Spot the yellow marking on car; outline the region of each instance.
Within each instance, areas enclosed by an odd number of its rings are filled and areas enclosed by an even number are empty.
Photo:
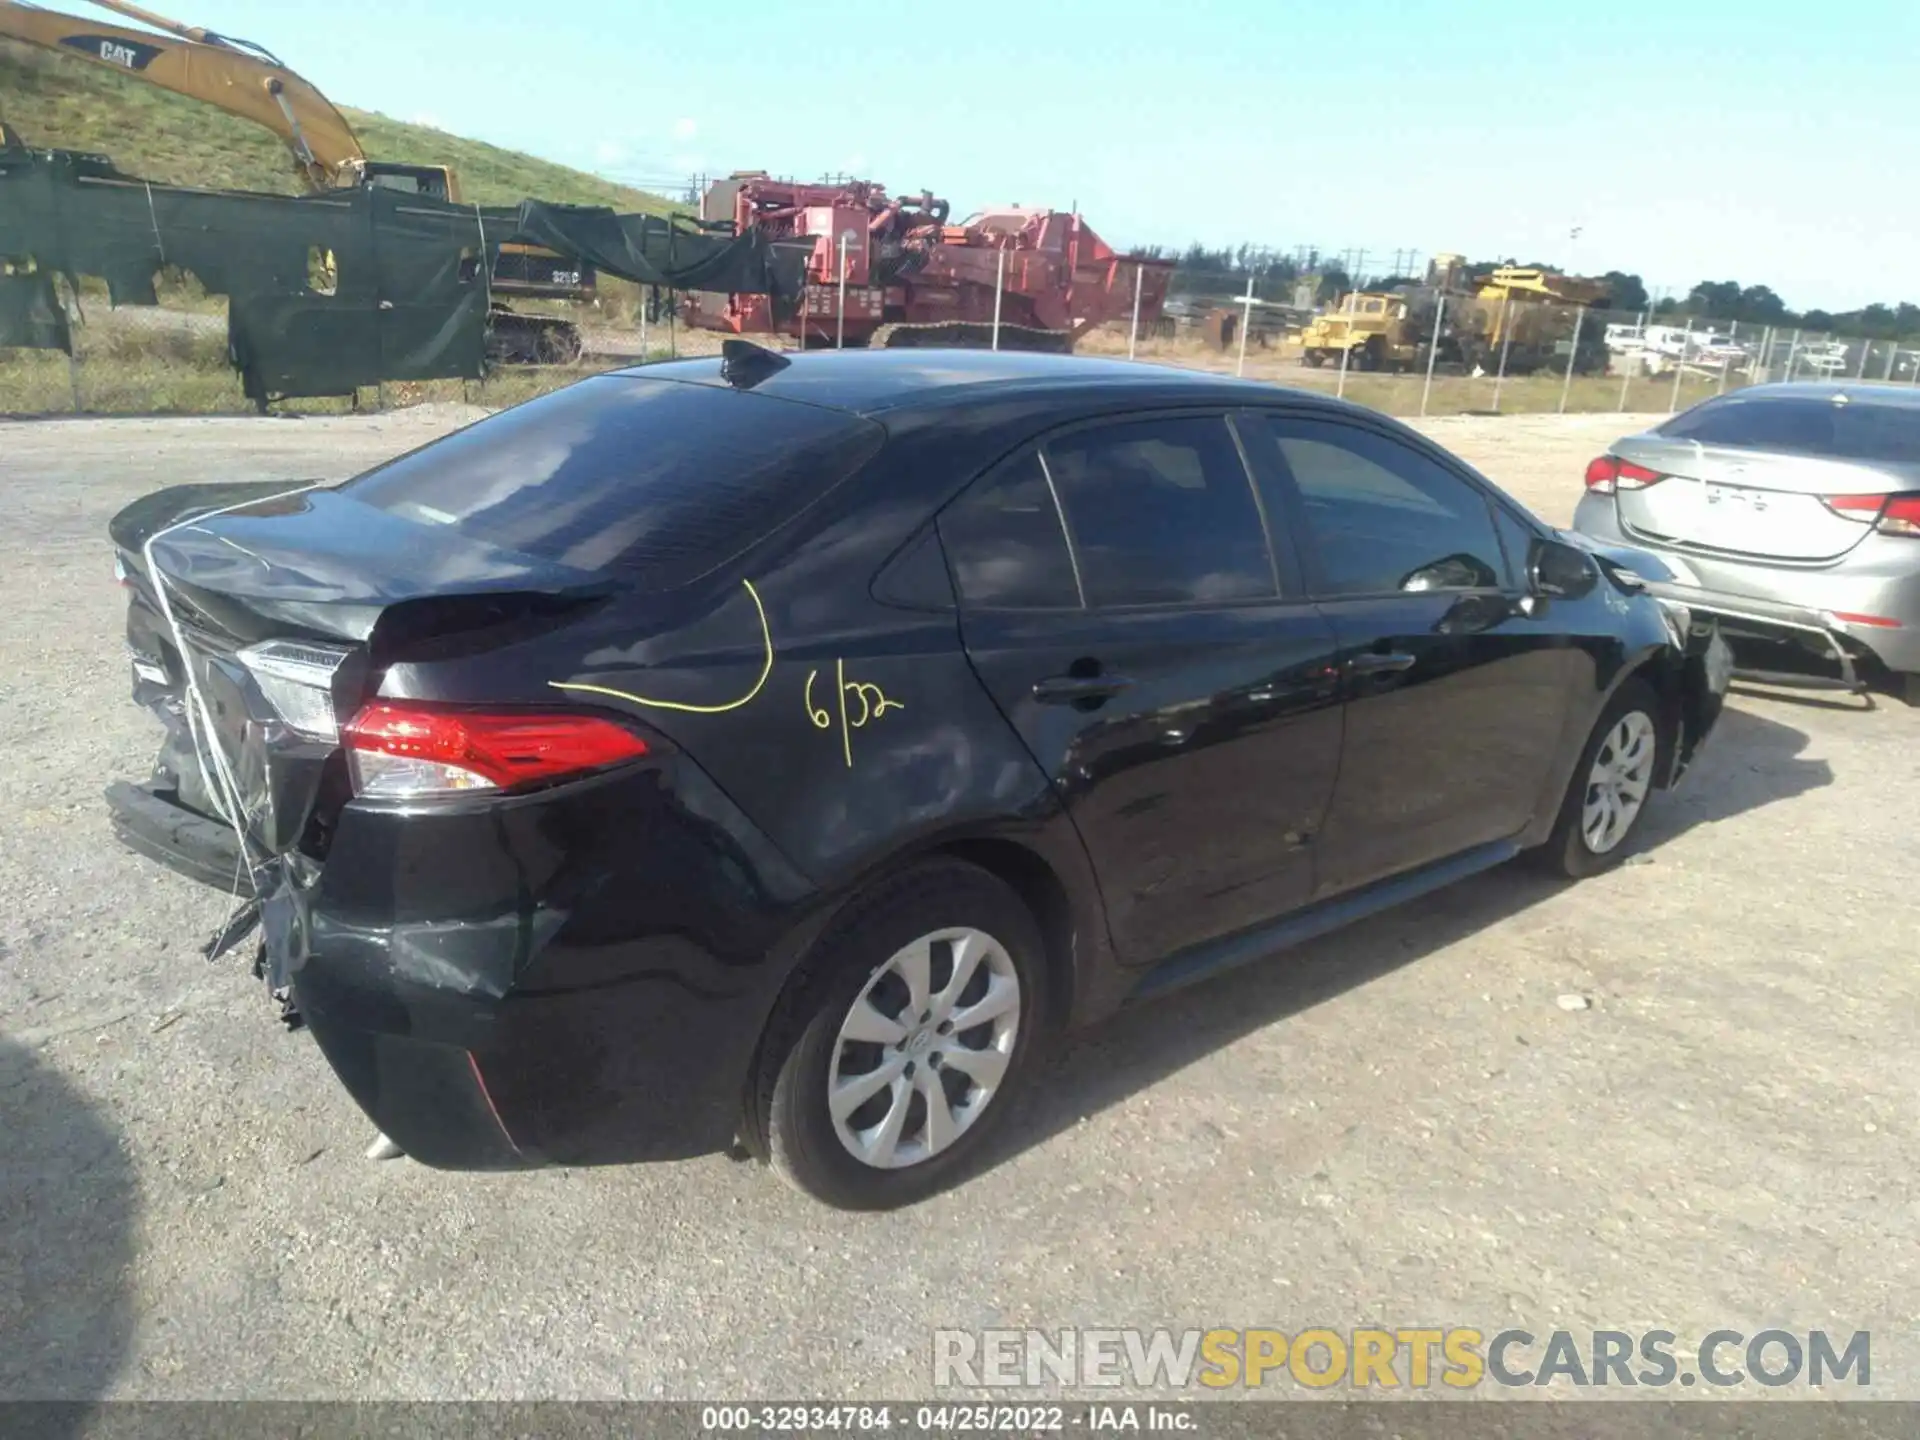
[[[835,663],[843,757],[848,768],[852,768],[851,731],[863,727],[891,710],[904,710],[904,704],[888,696],[876,683],[860,681],[847,682],[844,675],[844,658],[837,658]],[[832,729],[832,713],[812,702],[812,688],[819,671],[809,670],[803,691],[803,703],[811,723],[818,729]],[[861,703],[858,719],[849,714],[847,701],[850,695]]]
[[[610,687],[577,682],[548,682],[552,688],[612,696],[642,707],[697,714],[720,714],[740,709],[754,700],[764,688],[773,670],[775,653],[770,627],[764,605],[750,579],[742,582],[753,602],[761,625],[764,650],[763,668],[752,686],[742,697],[720,704],[700,704],[646,697]]]

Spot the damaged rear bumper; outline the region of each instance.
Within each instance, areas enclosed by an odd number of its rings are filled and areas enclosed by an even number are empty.
[[[433,1167],[478,1170],[686,1158],[724,1148],[734,1136],[758,1038],[795,954],[795,920],[812,891],[683,756],[676,773],[620,772],[530,795],[414,809],[354,802],[344,809],[325,864],[296,852],[257,868],[262,970],[270,989],[285,988],[333,1070],[370,1119],[410,1156]],[[199,878],[213,878],[212,835],[165,798],[132,786],[114,788],[116,826],[133,847]]]
[[[223,822],[203,816],[150,787],[117,782],[106,788],[105,797],[117,838],[129,848],[172,869],[191,880],[232,891],[242,883],[242,856],[233,830]]]

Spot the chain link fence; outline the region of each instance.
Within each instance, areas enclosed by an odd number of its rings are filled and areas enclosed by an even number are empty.
[[[1363,293],[1316,314],[1255,297],[1222,298],[1149,326],[1111,325],[1083,340],[1080,350],[1212,370],[1333,394],[1396,415],[1672,412],[1745,385],[1788,380],[1844,380],[1920,385],[1920,344],[1683,316],[1660,317],[1533,299],[1460,296],[1369,296]]]
[[[161,276],[158,306],[110,305],[105,286],[83,277],[77,294],[63,277],[55,277],[55,290],[69,322],[73,351],[0,347],[0,416],[239,415],[257,412],[230,360],[227,299],[206,295],[190,276]],[[577,358],[556,364],[493,364],[483,379],[388,382],[360,387],[352,395],[274,401],[273,410],[288,413],[339,413],[388,409],[436,401],[454,401],[501,408],[601,371],[652,361],[717,353],[723,336],[679,324],[673,295],[663,292],[650,304],[641,287],[603,279],[596,303],[526,302],[517,308],[565,320],[580,338]]]
[[[1745,385],[1792,379],[1920,385],[1920,343],[1587,307],[1516,296],[1495,298],[1416,291],[1343,297],[1315,309],[1296,286],[1272,284],[1240,293],[1183,295],[1158,317],[1118,321],[1081,336],[1077,351],[1208,370],[1325,392],[1396,415],[1672,412]],[[77,293],[61,278],[55,286],[72,328],[73,352],[0,348],[0,415],[247,414],[255,410],[229,361],[226,300],[205,294],[190,275],[162,274],[156,306],[112,306],[104,285],[84,278]],[[718,353],[723,335],[682,324],[677,295],[605,278],[592,303],[522,302],[516,308],[565,320],[579,337],[578,356],[564,364],[494,364],[483,379],[395,382],[363,387],[350,396],[277,402],[276,409],[308,413],[374,410],[440,400],[500,408],[600,371],[665,359]],[[774,349],[797,343],[780,336],[754,336]]]

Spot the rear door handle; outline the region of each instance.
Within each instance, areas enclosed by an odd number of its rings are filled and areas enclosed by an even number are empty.
[[[1065,675],[1046,678],[1035,683],[1032,690],[1033,699],[1041,703],[1069,703],[1107,699],[1132,687],[1134,682],[1130,679],[1114,675],[1082,676]]]
[[[1363,675],[1406,671],[1414,665],[1417,657],[1403,652],[1370,652],[1351,657],[1346,663],[1347,672],[1354,675]]]

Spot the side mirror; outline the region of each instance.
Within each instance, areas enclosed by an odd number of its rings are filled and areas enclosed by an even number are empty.
[[[1528,578],[1532,592],[1540,596],[1576,600],[1592,592],[1599,580],[1598,569],[1592,557],[1577,547],[1555,540],[1542,538],[1533,541],[1528,558]]]

